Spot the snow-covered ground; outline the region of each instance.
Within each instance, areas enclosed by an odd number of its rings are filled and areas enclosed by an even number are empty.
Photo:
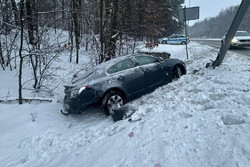
[[[171,58],[179,58],[186,62],[188,73],[180,79],[157,89],[152,93],[144,96],[130,103],[138,109],[132,117],[132,121],[125,120],[114,122],[111,117],[107,117],[97,108],[91,108],[80,115],[63,116],[60,112],[62,104],[57,102],[63,97],[63,87],[59,88],[58,93],[53,99],[52,103],[34,103],[20,105],[16,104],[0,104],[0,167],[35,167],[40,166],[53,167],[57,166],[64,167],[169,167],[249,167],[250,161],[250,59],[242,55],[230,52],[226,56],[222,65],[214,69],[204,67],[211,59],[215,60],[218,50],[192,42],[189,45],[189,60],[186,59],[185,46],[175,45],[161,45],[153,51],[166,51],[171,53]],[[16,72],[0,71],[0,85],[1,99],[17,98],[17,87]],[[63,75],[67,76],[73,67],[65,68]]]

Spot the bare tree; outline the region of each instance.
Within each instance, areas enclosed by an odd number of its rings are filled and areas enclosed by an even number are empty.
[[[103,11],[104,5],[104,0],[100,0],[100,5],[99,3],[100,11],[100,24],[99,22],[100,26],[99,24],[100,28],[100,46],[101,44],[100,48],[99,63],[103,62],[104,60],[104,41],[103,37],[104,39],[104,33],[103,35],[104,31],[103,21],[103,17],[104,9]]]
[[[17,8],[16,1],[15,0],[11,0],[12,10],[14,15],[15,21],[15,26],[19,26],[19,13]]]
[[[73,13],[72,15],[73,19],[74,31],[75,37],[76,53],[76,62],[78,65],[79,61],[79,51],[80,45],[79,40],[80,36],[79,21],[79,15],[78,17],[80,6],[80,0],[72,0],[73,2],[72,1]]]
[[[2,45],[1,42],[2,44],[1,39],[1,33],[0,36],[0,63],[4,71],[5,69],[5,61],[3,55],[2,49]]]
[[[24,13],[24,0],[20,0],[20,40],[19,55],[20,60],[19,69],[19,78],[18,76],[19,80],[19,104],[22,104],[22,76],[23,60],[22,51],[23,47],[23,43],[24,27],[23,19]]]

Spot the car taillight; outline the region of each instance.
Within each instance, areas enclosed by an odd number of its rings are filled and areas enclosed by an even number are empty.
[[[79,95],[83,90],[84,90],[89,87],[87,86],[89,85],[84,85],[86,86],[81,87],[78,92]]]
[[[189,37],[187,37],[187,40],[189,40]]]

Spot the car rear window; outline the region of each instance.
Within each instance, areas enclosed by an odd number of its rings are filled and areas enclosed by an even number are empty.
[[[137,56],[135,57],[138,62],[140,65],[144,65],[154,63],[159,62],[159,60],[157,58],[148,56]]]
[[[85,79],[90,76],[96,71],[97,71],[97,68],[95,67],[93,68],[92,68],[88,70],[81,75],[80,76],[76,76],[76,77],[72,79],[72,82],[73,84],[81,80]]]
[[[108,74],[111,74],[117,72],[116,68],[114,67],[116,66],[111,66],[107,71]]]

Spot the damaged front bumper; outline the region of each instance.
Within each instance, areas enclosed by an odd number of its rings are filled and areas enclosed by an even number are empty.
[[[65,115],[67,115],[70,113],[79,113],[86,108],[91,105],[98,102],[100,98],[97,97],[94,90],[90,88],[87,89],[83,91],[79,94],[77,94],[78,90],[74,87],[69,88],[65,87],[65,95],[63,103],[63,114],[66,113]]]

